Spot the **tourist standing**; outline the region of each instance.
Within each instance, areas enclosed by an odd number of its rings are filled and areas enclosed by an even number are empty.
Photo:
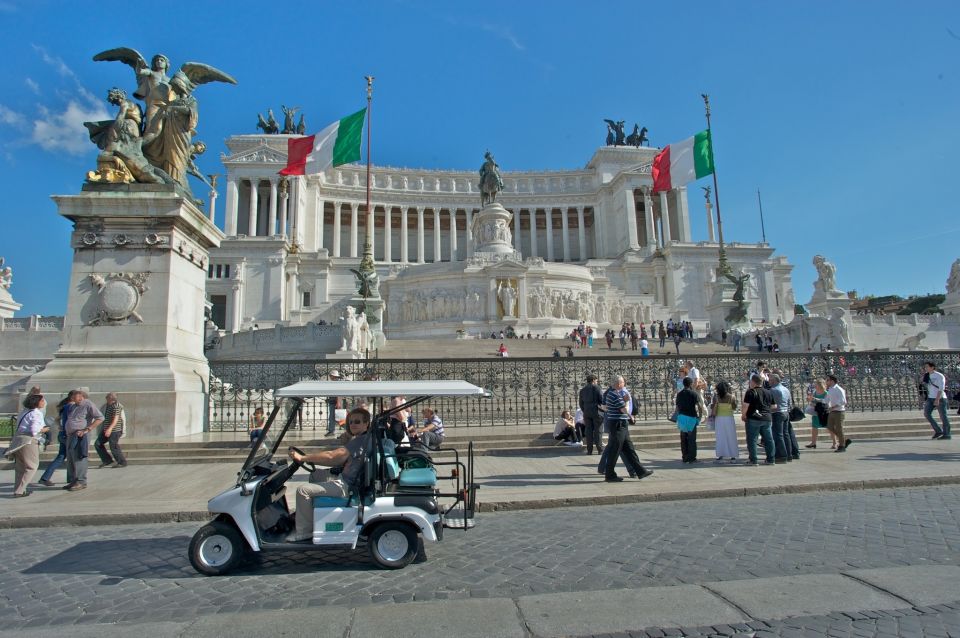
[[[608,329],[605,334],[605,338],[608,348],[608,350],[612,350],[612,345],[614,337],[613,329]]]
[[[602,432],[603,424],[603,419],[600,413],[600,407],[603,403],[603,395],[597,383],[597,377],[593,374],[587,374],[586,379],[586,385],[580,389],[578,397],[578,406],[583,412],[583,419],[585,431],[587,454],[593,454],[594,448],[599,456],[603,450]]]
[[[123,435],[125,427],[125,411],[122,404],[118,402],[116,393],[111,392],[106,395],[106,402],[103,409],[104,420],[102,429],[94,446],[101,461],[101,468],[113,467],[115,463],[117,467],[126,467],[127,461],[120,445],[120,439]],[[110,452],[105,448],[109,442]]]
[[[785,463],[792,460],[791,448],[787,428],[789,421],[789,414],[790,396],[788,391],[781,383],[780,377],[776,374],[770,374],[769,379],[770,391],[774,399],[774,403],[771,407],[772,431],[775,447],[775,463]]]
[[[331,396],[326,399],[328,418],[328,422],[326,434],[329,436],[335,433],[338,423],[336,412],[344,407],[341,398],[337,396]],[[335,369],[329,372],[328,376],[330,381],[338,381],[342,378],[340,372]]]
[[[659,324],[659,333],[660,347],[662,350],[665,346],[666,336],[666,332],[662,320]]]
[[[89,400],[85,391],[81,390],[73,394],[73,401],[74,405],[67,420],[65,428],[67,436],[67,484],[63,488],[73,492],[85,489],[87,485],[87,477],[90,434],[103,422],[104,416],[94,404]]]
[[[679,355],[680,353],[680,344],[682,340],[682,336],[680,335],[679,331],[675,331],[673,338],[673,342],[676,350],[676,354]]]
[[[42,485],[50,487],[56,484],[51,480],[55,471],[61,467],[65,461],[66,457],[66,442],[65,423],[73,404],[71,397],[74,391],[71,391],[65,398],[60,401],[57,407],[58,411],[59,428],[57,436],[59,447],[58,454],[48,465],[43,474],[38,482]]]
[[[606,419],[609,430],[609,440],[602,456],[606,456],[606,464],[604,469],[605,481],[610,482],[619,482],[625,480],[615,472],[618,458],[622,458],[630,474],[641,480],[654,472],[644,468],[629,437],[628,424],[630,417],[629,405],[631,398],[629,394],[625,389],[625,382],[623,376],[618,376],[605,394]]]
[[[828,411],[828,418],[827,427],[837,438],[837,445],[836,452],[845,452],[848,446],[852,443],[852,439],[844,439],[843,426],[845,418],[845,413],[847,402],[845,391],[838,383],[838,378],[832,374],[827,376],[827,395],[826,400]]]
[[[649,345],[647,340],[648,339],[644,338],[640,340],[640,348],[642,357],[649,357]]]
[[[680,438],[682,463],[697,463],[697,445],[696,440],[699,421],[705,412],[701,395],[693,389],[693,379],[687,376],[682,379],[683,389],[675,396],[675,403],[677,411],[677,425],[680,431]]]
[[[823,381],[817,378],[814,383],[814,387],[812,392],[808,392],[807,398],[809,406],[812,408],[812,422],[811,443],[805,446],[807,449],[816,449],[819,432],[820,429],[826,429],[828,423],[822,422],[817,413],[815,407],[817,403],[825,404],[827,391]],[[831,449],[836,449],[836,438],[833,433],[827,430],[832,440]]]
[[[40,450],[38,437],[50,429],[44,425],[43,411],[46,406],[46,401],[42,394],[29,394],[24,401],[24,410],[18,415],[16,424],[15,433],[6,454],[8,459],[12,456],[15,463],[14,489],[13,497],[26,497],[31,493],[26,489],[39,466],[39,458]]]
[[[733,352],[739,352],[742,340],[742,335],[738,330],[734,330],[732,334],[733,346]]]
[[[927,394],[924,404],[924,414],[934,431],[933,439],[951,439],[950,423],[947,414],[947,407],[948,401],[946,393],[946,385],[947,381],[944,374],[936,370],[935,362],[927,361],[924,365],[924,383],[926,384]],[[942,428],[938,426],[932,415],[934,408],[939,412]]]
[[[749,381],[749,388],[744,395],[741,407],[741,420],[745,424],[748,455],[747,464],[753,466],[759,465],[757,453],[757,437],[761,437],[766,456],[765,465],[773,465],[775,461],[775,448],[771,428],[771,406],[774,400],[769,390],[763,388],[763,379],[757,374],[752,374]]]
[[[739,454],[734,413],[737,408],[736,398],[732,394],[729,384],[723,380],[716,384],[710,411],[710,415],[714,420],[714,426],[716,441],[716,459],[718,463],[727,458],[732,462],[737,461]]]

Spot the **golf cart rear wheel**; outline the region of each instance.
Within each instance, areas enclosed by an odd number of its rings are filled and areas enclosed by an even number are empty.
[[[369,537],[369,549],[372,559],[380,566],[387,569],[400,569],[409,564],[416,556],[418,549],[418,533],[409,524],[393,521],[383,523],[377,526]]]
[[[199,572],[205,575],[222,575],[232,570],[239,562],[245,548],[245,543],[237,529],[226,522],[214,521],[197,531],[190,543],[189,555],[192,566]]]

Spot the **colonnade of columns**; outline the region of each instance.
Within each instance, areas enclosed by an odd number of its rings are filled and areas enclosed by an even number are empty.
[[[683,240],[680,229],[674,231],[671,227],[668,193],[665,191],[654,194],[650,188],[646,187],[640,189],[642,194],[643,204],[642,216],[644,225],[645,246],[651,249],[663,248],[667,244],[677,239]],[[636,193],[632,190],[627,190],[628,206],[628,228],[631,248],[640,248],[639,242],[636,203]],[[654,204],[654,196],[658,199],[659,209]]]
[[[225,216],[225,233],[228,237],[243,234],[252,237],[289,236],[300,237],[301,217],[299,207],[291,204],[291,191],[296,193],[296,180],[289,181],[289,190],[280,191],[280,177],[276,176],[267,179],[239,180],[235,178],[228,178],[226,189],[227,198]],[[245,228],[239,228],[239,202],[241,195],[241,188],[247,195],[247,215]],[[266,211],[261,202],[261,192],[266,181],[268,189]]]

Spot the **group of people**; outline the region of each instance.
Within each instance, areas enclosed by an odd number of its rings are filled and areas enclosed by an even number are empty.
[[[570,332],[569,336],[575,348],[592,348],[593,346],[594,329],[581,321],[576,328],[575,328]]]
[[[54,487],[53,475],[65,462],[67,474],[65,490],[75,492],[86,489],[90,440],[94,440],[93,446],[101,461],[100,468],[125,467],[128,463],[119,442],[125,430],[125,411],[114,392],[108,393],[101,411],[91,400],[85,388],[72,390],[58,402],[56,418],[46,416],[47,400],[38,386],[30,390],[23,403],[24,409],[16,418],[15,429],[10,445],[4,455],[15,460],[14,497],[26,497],[32,493],[28,488],[39,467],[40,452],[55,431],[59,447],[58,454],[48,465],[38,483],[47,487]]]

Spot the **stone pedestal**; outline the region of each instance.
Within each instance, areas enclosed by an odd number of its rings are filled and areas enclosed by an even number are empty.
[[[472,231],[474,244],[473,248],[474,254],[481,253],[489,253],[515,256],[519,259],[519,255],[512,245],[512,234],[510,230],[510,222],[513,214],[508,211],[498,202],[487,203],[473,218]]]
[[[810,315],[817,315],[825,317],[830,317],[835,308],[843,309],[849,316],[850,312],[851,301],[847,295],[840,291],[833,291],[825,293],[818,290],[805,307]]]
[[[15,302],[8,290],[4,287],[0,287],[0,318],[12,318],[16,312],[20,310],[21,304]]]
[[[108,391],[116,392],[125,407],[132,437],[169,439],[202,432],[207,418],[208,364],[203,352],[205,288],[210,247],[218,247],[224,235],[193,203],[176,194],[171,186],[138,184],[87,184],[80,195],[54,196],[60,214],[75,223],[70,242],[74,252],[62,346],[51,363],[30,380],[54,396],[80,386],[89,387],[92,401],[100,403]]]
[[[944,301],[939,306],[945,315],[953,315],[955,316],[960,315],[960,294],[957,294],[948,292]]]
[[[709,334],[713,337],[719,339],[723,329],[729,332],[735,329],[745,332],[749,331],[751,327],[748,318],[738,322],[731,322],[727,319],[731,312],[738,306],[738,302],[732,298],[736,290],[736,285],[724,278],[718,277],[713,286],[711,297],[706,306],[706,310],[709,317],[710,325]],[[749,308],[749,301],[744,308]]]

